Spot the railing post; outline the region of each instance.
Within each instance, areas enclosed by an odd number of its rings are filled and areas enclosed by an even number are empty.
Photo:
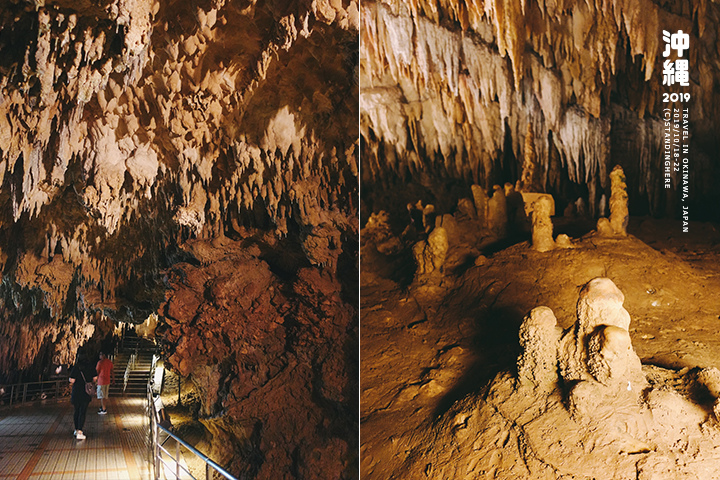
[[[161,462],[159,461],[160,455],[159,437],[159,433],[155,419],[153,419],[154,427],[153,425],[154,437],[154,457],[156,480],[159,480],[160,476],[160,466]]]
[[[212,479],[211,472],[210,464],[206,463],[206,480],[210,480]]]
[[[153,446],[154,462],[156,475],[156,479],[160,479],[160,472],[161,464],[160,460],[159,431],[155,420],[153,417],[152,421],[153,425],[153,442],[154,442]]]
[[[157,480],[159,479],[159,473],[157,457],[157,446],[156,433],[154,425],[151,426],[152,432],[151,431],[152,439],[152,451],[153,461],[154,479]]]
[[[153,463],[154,479],[159,480],[159,471],[158,452],[157,437],[158,435],[153,413],[154,413],[154,410],[152,402],[152,397],[149,391],[146,394],[147,404],[149,419],[151,437],[152,441],[151,450],[153,458]]]
[[[10,405],[12,405],[13,401],[15,386],[16,385],[12,385],[11,387],[10,396]]]
[[[21,404],[22,403],[26,403],[27,389],[28,384],[27,383],[23,385],[23,395]]]
[[[175,460],[176,464],[176,479],[178,479],[179,480],[180,476],[180,467],[179,463],[180,459],[180,445],[179,441],[176,440],[176,456]]]

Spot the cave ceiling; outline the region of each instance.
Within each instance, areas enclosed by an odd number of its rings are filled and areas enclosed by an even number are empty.
[[[39,1],[3,1],[0,5],[0,262],[2,269],[0,308],[4,317],[0,367],[5,371],[30,367],[43,345],[56,344],[53,361],[69,363],[78,345],[115,320],[140,322],[163,302],[168,284],[163,272],[177,262],[194,260],[182,246],[186,240],[224,238],[248,242],[257,237],[273,270],[290,276],[300,266],[313,266],[335,278],[342,254],[350,255],[357,241],[358,143],[357,127],[358,89],[357,73],[359,13],[356,1],[155,1],[151,0]]]
[[[720,45],[717,28],[720,18],[720,5],[713,1],[562,1],[526,0],[488,1],[381,1],[361,2],[360,59],[363,217],[383,209],[400,216],[407,201],[433,203],[444,212],[453,210],[458,197],[468,196],[471,183],[492,191],[492,185],[518,181],[528,133],[542,167],[544,191],[554,194],[561,206],[582,196],[594,214],[601,196],[609,190],[608,174],[616,163],[627,172],[632,214],[677,215],[681,176],[673,172],[670,190],[663,188],[663,107],[663,92],[682,91],[691,93],[691,101],[671,106],[689,108],[693,168],[690,173],[696,219],[717,215],[713,206],[718,200],[711,178],[717,178],[717,132],[719,115]],[[690,87],[673,90],[663,85],[663,30],[690,33]],[[456,192],[448,185],[461,185]]]

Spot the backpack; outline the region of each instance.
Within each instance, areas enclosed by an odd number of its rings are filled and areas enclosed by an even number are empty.
[[[96,390],[95,385],[91,382],[87,382],[83,372],[81,369],[81,374],[85,383],[85,391],[89,396],[94,397],[96,394]]]

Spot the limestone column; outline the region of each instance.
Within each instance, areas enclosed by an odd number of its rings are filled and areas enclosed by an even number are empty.
[[[610,218],[610,224],[615,235],[627,236],[627,227],[629,219],[628,198],[626,180],[622,167],[616,165],[610,174],[611,184],[611,188],[610,209],[611,213]]]
[[[533,204],[532,209],[532,245],[534,249],[540,252],[545,252],[551,250],[555,247],[555,243],[553,239],[553,226],[551,218],[552,204],[549,198],[543,195],[538,198]]]

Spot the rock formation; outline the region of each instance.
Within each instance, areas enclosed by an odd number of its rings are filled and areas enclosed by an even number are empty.
[[[596,333],[596,329],[600,326],[612,326],[627,331],[630,323],[630,317],[627,311],[623,308],[624,296],[611,280],[604,278],[596,278],[588,283],[582,288],[577,305],[577,322],[569,331],[565,333],[562,340],[560,360],[559,364],[561,375],[565,381],[572,381],[587,380],[591,378],[587,365],[588,357],[587,347],[590,335]]]
[[[628,197],[626,180],[623,169],[619,165],[614,167],[610,175],[611,183],[610,214],[610,218],[600,218],[597,223],[597,230],[600,235],[609,237],[616,236],[626,236],[629,219]]]
[[[606,480],[621,478],[715,478],[720,470],[720,428],[712,412],[718,403],[720,376],[714,368],[673,371],[649,365],[643,366],[633,348],[629,333],[630,318],[623,306],[623,294],[608,278],[595,278],[582,288],[577,305],[575,324],[562,332],[551,309],[536,307],[525,317],[519,332],[521,352],[517,360],[517,376],[503,371],[478,394],[471,394],[457,402],[434,426],[431,444],[416,456],[416,465],[409,466],[410,473],[424,471],[433,478],[492,475],[496,478],[534,479],[591,478]]]
[[[536,388],[540,388],[548,391],[553,389],[558,382],[557,369],[558,348],[562,330],[557,324],[557,320],[551,309],[547,307],[537,307],[526,316],[520,328],[519,335],[522,352],[517,361],[518,373],[518,380],[521,384],[529,383]]]
[[[422,210],[424,231],[428,234],[435,226],[436,213],[434,205],[429,204],[424,206]]]
[[[632,380],[640,378],[641,372],[640,360],[633,351],[628,331],[619,327],[605,325],[595,330],[588,342],[588,369],[593,378],[602,384],[607,385],[627,382],[632,389]]]
[[[378,252],[386,255],[396,253],[402,249],[402,245],[399,239],[393,235],[389,223],[389,216],[386,211],[382,211],[377,214],[372,214],[361,231],[361,237],[364,243],[373,243]]]
[[[503,238],[507,235],[508,223],[508,207],[504,189],[498,185],[493,186],[493,193],[487,204],[487,222],[489,231],[497,238]]]
[[[614,233],[621,236],[627,235],[627,227],[629,219],[628,201],[627,186],[624,172],[621,166],[615,166],[610,174],[611,184],[610,211],[610,225]]]
[[[534,249],[540,252],[545,252],[551,250],[555,247],[555,243],[553,239],[553,225],[550,217],[553,205],[547,196],[540,196],[532,205],[532,245]]]
[[[163,321],[156,327],[168,365],[194,383],[203,398],[199,419],[216,437],[210,457],[231,466],[239,477],[260,478],[325,475],[335,479],[348,474],[348,462],[356,453],[347,433],[357,431],[353,416],[356,398],[351,359],[355,350],[350,332],[356,326],[356,317],[343,298],[347,294],[330,274],[302,262],[298,246],[294,247],[296,259],[264,256],[262,248],[293,249],[288,243],[267,237],[269,245],[248,247],[244,240],[220,239],[210,243],[196,239],[185,244],[195,263],[178,263],[168,273],[168,283],[171,288],[161,309]],[[283,280],[293,262],[297,262],[291,281]],[[247,455],[247,452],[262,452],[262,457]],[[242,271],[244,275],[231,275],[236,271]]]
[[[478,185],[472,185],[471,190],[472,194],[479,225],[483,225],[483,226],[487,224],[487,220],[488,198],[483,188]]]
[[[566,234],[559,234],[555,240],[555,245],[560,248],[573,248],[573,243],[569,236]]]
[[[457,211],[462,215],[472,220],[477,220],[477,215],[476,208],[473,200],[466,198],[462,198],[458,200]]]
[[[440,272],[444,264],[449,246],[447,233],[444,227],[437,227],[429,235],[427,241],[423,240],[414,245],[413,249],[413,253],[417,267],[417,274],[427,274],[435,272]]]
[[[720,371],[716,368],[713,367],[702,369],[697,373],[697,382],[704,387],[709,395],[714,399],[713,410],[716,420],[720,422]]]
[[[523,352],[518,359],[518,377],[521,383],[528,378],[536,386],[556,384],[559,379],[566,386],[585,388],[582,382],[588,382],[592,385],[601,384],[607,388],[634,390],[638,396],[646,384],[639,359],[633,351],[629,334],[630,316],[623,307],[624,296],[611,280],[606,278],[595,278],[582,288],[577,306],[577,322],[560,336],[555,317],[548,307],[537,307],[525,319],[520,329],[520,342]]]

